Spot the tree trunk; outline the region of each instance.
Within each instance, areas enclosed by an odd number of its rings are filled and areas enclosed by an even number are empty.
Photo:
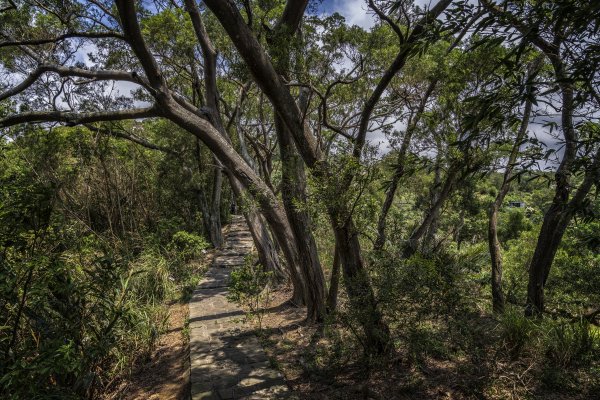
[[[499,201],[499,195],[490,208],[488,228],[488,241],[492,267],[491,269],[492,275],[492,283],[491,281],[493,309],[495,313],[502,313],[504,310],[505,301],[502,284],[502,262],[501,249],[497,234],[497,221],[498,211],[502,200]]]
[[[386,192],[386,197],[382,206],[377,226],[377,237],[374,244],[374,249],[379,250],[383,249],[386,238],[386,233],[385,233],[387,217],[397,190],[399,182],[405,172],[406,159],[412,136],[423,113],[428,100],[433,92],[438,81],[435,78],[430,84],[423,98],[422,98],[418,108],[413,118],[409,119],[408,124],[401,146],[399,150],[394,173],[391,183]]]
[[[338,292],[339,290],[340,268],[340,258],[338,248],[339,247],[335,246],[333,263],[330,281],[329,289],[326,302],[327,308],[328,313],[334,313],[337,307]]]
[[[556,194],[552,204],[545,215],[534,254],[530,265],[527,302],[525,312],[527,316],[541,315],[544,310],[544,287],[548,278],[552,263],[563,236],[575,211],[581,207],[592,187],[600,178],[600,148],[595,154],[591,165],[587,171],[582,182],[576,192],[568,203],[564,202],[560,192]]]
[[[315,241],[311,230],[312,225],[308,211],[303,207],[306,203],[306,177],[304,167],[304,162],[300,156],[294,143],[291,132],[287,128],[282,118],[274,108],[275,121],[275,130],[277,135],[282,166],[281,189],[283,204],[296,240],[296,244],[299,252],[299,260],[302,274],[307,287],[305,295],[308,321],[322,321],[326,313],[325,302],[326,290],[324,277]],[[289,44],[294,38],[304,11],[307,1],[297,1],[293,7],[290,1],[281,19],[268,37],[269,48],[273,49],[275,71],[281,76],[289,80],[290,48]],[[304,111],[308,104],[308,96],[305,90],[300,91],[299,109]]]
[[[336,243],[344,276],[344,281],[351,305],[352,312],[358,314],[358,320],[362,326],[364,337],[363,345],[367,354],[384,354],[392,349],[389,328],[385,323],[377,305],[372,287],[361,256],[361,249],[356,230],[351,219],[347,219],[345,223],[341,224],[337,223],[338,217],[336,211],[330,211]]]
[[[555,60],[554,65],[557,79],[561,88],[562,102],[561,122],[565,143],[565,152],[562,160],[555,174],[555,180],[556,184],[555,193],[552,203],[545,215],[529,270],[528,292],[525,310],[525,316],[541,316],[544,310],[544,287],[553,261],[565,231],[572,215],[572,210],[569,206],[569,197],[571,190],[571,179],[573,164],[577,154],[576,144],[577,136],[573,123],[573,112],[574,108],[573,101],[573,87],[563,74],[563,67],[560,61]]]
[[[224,241],[222,233],[222,229],[220,213],[220,208],[222,193],[222,166],[220,166],[217,159],[215,158],[216,165],[211,168],[213,168],[212,189],[210,194],[211,198],[210,205],[207,199],[207,195],[201,187],[195,188],[202,213],[202,218],[205,232],[214,248],[222,248]],[[200,144],[200,140],[196,138],[196,143],[195,156],[198,173],[202,173],[205,166],[202,160],[202,156]]]
[[[520,147],[526,134],[532,109],[532,97],[534,93],[533,87],[531,84],[527,91],[527,95],[524,109],[523,118],[513,146],[509,155],[503,176],[503,181],[494,202],[490,205],[488,229],[488,241],[491,263],[492,283],[491,281],[493,310],[497,313],[501,313],[504,311],[505,301],[502,284],[503,267],[502,264],[502,252],[497,233],[497,225],[498,213],[506,195],[510,189],[510,183],[513,178],[512,172],[519,152]],[[529,67],[528,79],[535,75],[541,65],[541,58]]]
[[[306,180],[303,162],[299,156],[288,133],[280,118],[275,115],[275,125],[279,144],[282,167],[282,187],[281,191],[283,203],[292,229],[295,236],[300,258],[300,263],[308,291],[306,299],[307,311],[307,320],[312,321],[321,321],[325,314],[325,281],[316,245],[311,229],[312,224],[308,212],[303,207],[306,203]]]
[[[542,227],[539,234],[535,251],[529,269],[529,275],[527,301],[525,312],[525,316],[541,316],[544,310],[544,288],[552,263],[570,219],[570,213],[565,208],[565,204],[562,200],[555,197],[554,201],[545,215]]]
[[[444,184],[439,193],[436,200],[428,210],[423,221],[415,231],[411,235],[405,248],[403,254],[405,258],[410,258],[418,249],[419,242],[431,225],[436,224],[441,208],[450,195],[455,184],[458,171],[455,167],[451,166],[448,171]]]

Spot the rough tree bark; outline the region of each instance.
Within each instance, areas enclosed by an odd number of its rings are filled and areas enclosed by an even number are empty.
[[[277,135],[282,168],[281,189],[282,199],[290,224],[295,236],[307,290],[305,297],[307,309],[307,321],[322,321],[325,315],[325,280],[320,262],[317,248],[312,231],[312,223],[308,211],[301,206],[306,204],[306,178],[303,160],[298,153],[291,134],[286,127],[284,122],[275,110],[275,130]],[[281,76],[289,80],[288,72],[290,68],[290,45],[293,41],[308,1],[303,1],[288,2],[281,19],[268,37],[268,42],[273,53],[275,71]],[[308,96],[301,90],[300,103],[300,108],[303,112],[308,105]]]

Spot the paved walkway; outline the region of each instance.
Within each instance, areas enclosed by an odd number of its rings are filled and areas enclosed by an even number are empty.
[[[211,267],[194,293],[190,305],[190,348],[191,370],[191,400],[208,399],[270,399],[289,398],[289,391],[281,374],[271,366],[266,355],[257,338],[243,322],[244,313],[237,305],[227,300],[227,287],[231,268],[243,264],[245,256],[253,250],[252,238],[242,216],[234,216],[228,228],[224,249],[218,252]]]

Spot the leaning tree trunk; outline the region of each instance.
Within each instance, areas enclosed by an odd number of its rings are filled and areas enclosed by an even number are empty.
[[[413,232],[409,238],[403,252],[404,258],[409,258],[417,251],[419,242],[431,225],[435,224],[442,206],[449,197],[456,182],[457,170],[454,166],[451,166],[448,172],[443,186],[436,200],[429,209],[423,221]]]
[[[510,189],[510,184],[513,177],[513,169],[523,140],[526,134],[532,109],[532,104],[533,86],[530,85],[525,103],[523,118],[513,146],[509,155],[503,176],[503,181],[496,197],[489,210],[488,234],[488,241],[491,263],[492,283],[491,281],[493,310],[497,313],[501,313],[504,311],[505,301],[502,283],[503,268],[502,263],[502,252],[497,233],[497,225],[498,213],[506,195]],[[529,78],[537,72],[537,65],[535,70],[531,70],[528,74]]]
[[[593,185],[600,179],[600,149],[595,154],[591,167],[586,172],[584,179],[570,201],[564,201],[564,191],[557,192],[551,205],[545,216],[529,271],[528,296],[525,311],[526,316],[540,316],[544,310],[544,288],[549,275],[553,260],[560,244],[563,236],[575,211],[581,207]],[[560,177],[556,180],[564,179]]]
[[[289,134],[286,130],[280,118],[276,115],[275,122],[279,145],[282,167],[282,199],[290,224],[295,236],[300,258],[300,263],[307,286],[306,300],[307,310],[307,320],[312,321],[321,321],[325,315],[325,281],[319,258],[316,244],[311,230],[312,224],[307,210],[302,208],[306,203],[306,180],[303,162],[299,156]]]
[[[312,224],[307,210],[302,207],[306,204],[306,177],[304,167],[304,163],[297,150],[290,132],[275,108],[275,128],[278,140],[282,167],[281,189],[283,204],[296,240],[298,250],[301,269],[307,290],[305,294],[308,321],[322,321],[326,313],[325,300],[326,293],[325,286],[325,280],[312,230]],[[275,72],[289,81],[290,49],[290,44],[294,39],[301,20],[288,13],[295,7],[299,7],[295,10],[300,19],[307,2],[298,2],[295,6],[286,9],[282,18],[268,37],[268,43],[273,52]],[[308,96],[305,90],[300,91],[299,108],[305,112],[308,102]]]
[[[202,213],[202,218],[205,231],[212,245],[216,248],[222,248],[224,241],[222,233],[220,210],[223,180],[222,175],[222,167],[215,157],[215,166],[213,166],[212,189],[210,193],[211,199],[208,201],[206,192],[200,187],[196,188],[198,200]],[[195,155],[198,172],[201,174],[205,166],[202,160],[201,148],[199,139],[196,139],[196,144]]]
[[[408,151],[413,134],[422,116],[429,98],[433,92],[437,83],[437,79],[434,79],[430,84],[423,98],[422,98],[414,117],[410,119],[399,151],[393,176],[385,194],[386,196],[378,219],[377,230],[377,236],[374,245],[374,250],[381,250],[384,246],[386,238],[386,231],[387,217],[391,208],[400,180],[404,175],[406,167],[406,160]]]
[[[535,251],[530,265],[527,298],[527,302],[525,312],[526,316],[541,316],[544,310],[544,288],[552,263],[570,219],[570,214],[564,201],[555,197],[554,201],[545,215],[543,224],[539,234]]]
[[[561,121],[565,143],[565,152],[562,160],[555,174],[556,188],[552,203],[545,215],[529,270],[528,292],[525,312],[526,316],[541,316],[544,310],[544,287],[555,256],[573,212],[569,206],[569,197],[571,190],[571,178],[573,166],[577,151],[576,146],[577,135],[573,123],[574,100],[573,95],[574,88],[565,78],[562,73],[562,67],[559,63],[555,64],[556,78],[561,81],[560,85],[562,97],[562,106]]]

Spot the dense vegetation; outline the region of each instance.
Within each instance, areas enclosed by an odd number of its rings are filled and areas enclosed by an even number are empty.
[[[306,324],[320,327],[305,372],[331,377],[350,365],[359,365],[366,381],[378,371],[398,371],[393,389],[417,396],[432,396],[425,388],[440,381],[432,364],[453,363],[461,397],[495,398],[560,395],[594,397],[600,390],[600,138],[598,81],[600,4],[580,0],[539,1],[442,0],[425,8],[408,0],[369,0],[364,5],[377,21],[369,30],[350,25],[325,2],[269,0],[146,1],[108,0],[48,1],[0,0],[0,393],[8,398],[98,398],[150,351],[164,328],[167,301],[184,301],[202,274],[192,263],[210,246],[223,246],[221,227],[232,212],[244,214],[257,249],[257,260],[235,274],[234,299],[257,298],[266,281],[291,286],[291,304],[306,308]],[[363,396],[385,395],[385,387],[366,388]],[[257,301],[251,311],[262,315]]]

